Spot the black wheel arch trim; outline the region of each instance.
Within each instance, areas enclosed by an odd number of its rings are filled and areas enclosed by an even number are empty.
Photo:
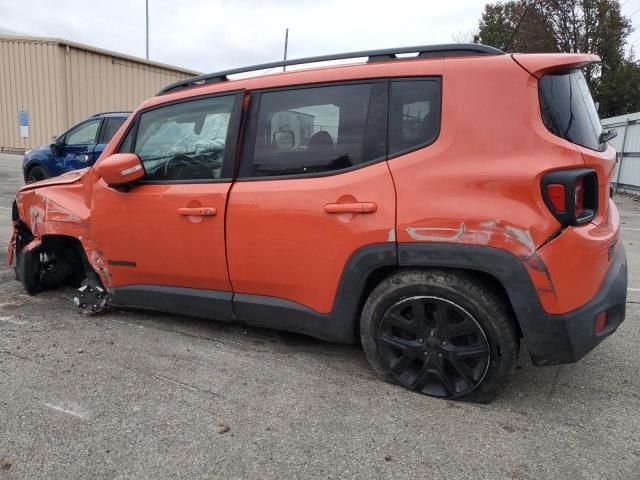
[[[611,263],[605,279],[599,291],[589,302],[577,309],[564,314],[549,314],[544,311],[537,292],[522,259],[506,251],[493,247],[428,243],[412,244],[398,244],[398,262],[400,267],[418,266],[456,268],[481,272],[492,276],[502,285],[509,299],[532,360],[535,365],[551,365],[575,362],[595,347],[607,336],[614,332],[624,319],[627,279],[626,255],[622,246],[617,249],[615,258]],[[603,311],[608,311],[609,321],[606,331],[599,335],[594,334],[594,323],[596,315]]]
[[[492,247],[469,245],[426,243],[400,243],[398,247],[398,258],[400,267],[415,266],[452,268],[476,271],[487,274],[495,278],[503,287],[519,320],[523,317],[538,316],[544,313],[534,286],[523,262],[520,258],[504,250]]]

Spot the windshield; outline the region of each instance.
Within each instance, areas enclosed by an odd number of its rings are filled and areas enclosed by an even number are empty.
[[[545,125],[552,133],[573,143],[595,150],[604,150],[605,144],[601,140],[602,127],[584,75],[581,70],[573,70],[568,72],[543,76],[539,82],[539,93],[543,120]]]

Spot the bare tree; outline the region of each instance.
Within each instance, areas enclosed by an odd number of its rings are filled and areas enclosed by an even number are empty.
[[[459,31],[453,34],[452,35],[452,40],[456,43],[478,43],[478,32],[477,28],[472,30],[464,31]]]

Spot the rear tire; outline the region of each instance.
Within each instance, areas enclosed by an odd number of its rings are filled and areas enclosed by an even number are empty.
[[[361,340],[369,363],[380,378],[430,396],[484,403],[492,401],[503,389],[516,369],[519,346],[514,320],[510,308],[500,296],[465,272],[434,270],[407,270],[393,274],[378,285],[366,301],[361,318]]]
[[[28,170],[26,177],[26,182],[27,184],[43,180],[49,178],[49,175],[45,168],[39,165],[35,165]]]

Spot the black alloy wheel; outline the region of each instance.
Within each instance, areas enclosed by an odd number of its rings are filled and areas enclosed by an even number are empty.
[[[360,320],[360,337],[366,357],[375,373],[382,379],[434,397],[457,399],[477,403],[489,403],[503,391],[516,370],[519,348],[517,321],[506,297],[500,291],[500,285],[481,275],[461,270],[415,268],[395,271],[378,283],[368,296],[364,304]]]
[[[378,349],[383,364],[397,381],[404,386],[428,395],[438,397],[458,397],[470,393],[482,382],[487,372],[491,357],[489,345],[485,332],[471,314],[460,306],[448,300],[433,296],[414,296],[401,300],[393,305],[384,313],[378,331]]]

